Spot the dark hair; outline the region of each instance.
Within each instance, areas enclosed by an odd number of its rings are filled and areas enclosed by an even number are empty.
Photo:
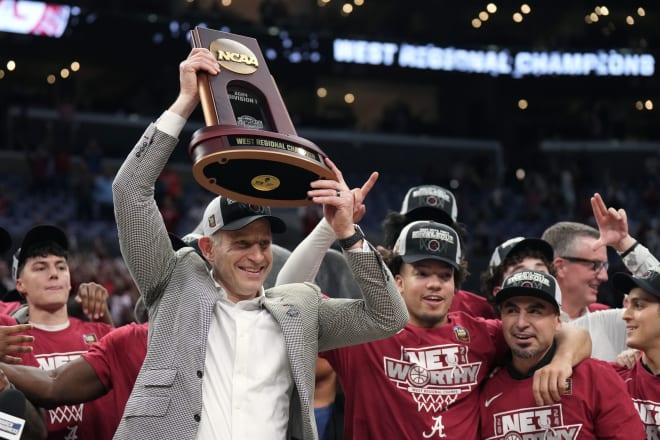
[[[541,260],[547,267],[550,274],[555,276],[556,270],[553,262],[547,259],[543,252],[536,249],[526,248],[524,247],[519,250],[509,253],[500,264],[492,268],[487,269],[480,275],[482,293],[491,305],[495,308],[495,304],[493,292],[494,287],[501,286],[503,280],[503,275],[509,268],[521,262],[526,258],[536,258]]]
[[[46,257],[52,255],[68,259],[68,251],[63,248],[58,244],[54,242],[45,242],[41,243],[38,243],[31,246],[21,252],[22,258],[18,263],[16,274],[17,279],[19,277],[23,270],[27,261],[32,258],[39,257]]]
[[[401,256],[389,249],[380,247],[379,250],[383,258],[383,260],[390,270],[393,275],[400,274],[401,268],[404,263]],[[459,290],[461,285],[465,280],[469,274],[467,267],[468,267],[466,259],[462,257],[459,266],[458,270],[454,269],[454,276],[455,290]]]

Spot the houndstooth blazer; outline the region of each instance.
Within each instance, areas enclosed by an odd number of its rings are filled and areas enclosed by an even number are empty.
[[[195,439],[202,409],[202,381],[208,334],[218,293],[204,260],[189,247],[173,252],[165,226],[154,199],[154,184],[179,140],[159,131],[153,123],[147,129],[118,172],[113,183],[114,202],[121,252],[148,308],[150,322],[147,354],[114,439]],[[391,274],[376,252],[346,252],[347,261],[364,294],[364,299],[322,299],[318,286],[306,283],[279,286],[266,291],[265,306],[281,326],[295,385],[290,408],[288,436],[293,439],[313,440],[317,438],[313,412],[313,398],[316,360],[318,351],[385,338],[398,332],[407,322],[408,314]]]

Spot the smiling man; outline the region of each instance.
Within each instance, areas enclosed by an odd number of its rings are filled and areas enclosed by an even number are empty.
[[[24,364],[39,367],[44,370],[49,371],[84,354],[101,338],[113,329],[107,323],[86,321],[68,316],[67,305],[71,289],[71,278],[68,263],[68,255],[69,243],[66,234],[58,227],[51,225],[38,225],[27,231],[13,260],[13,274],[15,278],[17,291],[24,296],[28,305],[29,319],[32,329],[21,334],[34,336],[33,352],[21,354]],[[102,398],[91,402],[74,405],[64,405],[47,411],[48,439],[93,438],[109,438],[114,428],[106,423],[105,408],[113,405],[115,394],[110,394]],[[103,316],[109,316],[107,301],[103,300]]]
[[[614,273],[613,282],[616,289],[628,295],[626,308],[623,313],[623,319],[626,325],[627,337],[626,342],[628,346],[641,351],[641,356],[632,369],[616,365],[619,375],[624,379],[635,406],[645,427],[648,439],[656,439],[660,434],[660,422],[657,417],[660,406],[660,275],[660,269],[656,268],[638,277],[623,273]]]
[[[532,270],[522,270],[506,278],[495,299],[500,309],[503,335],[511,351],[506,366],[487,381],[481,393],[480,406],[481,439],[541,438],[582,438],[643,439],[643,430],[630,400],[621,396],[626,396],[625,385],[606,362],[593,359],[586,359],[574,367],[572,376],[564,384],[560,401],[538,406],[532,397],[532,378],[537,370],[546,366],[555,355],[557,334],[563,326],[560,316],[561,293],[555,278],[546,273]]]
[[[600,285],[608,280],[608,265],[607,251],[604,246],[594,249],[594,245],[600,237],[599,231],[588,225],[580,223],[563,221],[556,223],[545,230],[541,238],[549,243],[554,251],[554,264],[556,271],[556,277],[562,293],[561,314],[562,320],[567,321],[573,320],[585,314],[598,310],[608,309],[608,306],[597,303],[597,296]]]
[[[319,287],[308,283],[289,284],[266,290],[262,287],[272,267],[272,234],[285,231],[285,223],[270,213],[270,208],[242,203],[219,195],[208,204],[202,220],[202,237],[197,240],[203,257],[190,247],[174,251],[154,197],[154,185],[176,146],[183,127],[200,102],[198,74],[216,75],[219,71],[218,62],[208,49],[194,48],[179,66],[180,92],[171,106],[147,130],[123,163],[112,185],[120,248],[149,313],[149,339],[145,358],[114,439],[286,439],[317,440],[313,404],[315,370],[318,350],[366,342],[392,335],[404,326],[408,316],[391,274],[353,222],[354,198],[340,172],[329,159],[326,163],[336,178],[311,181],[307,194],[312,202],[323,205],[324,217],[341,240],[344,257],[362,292],[362,299],[323,299]]]

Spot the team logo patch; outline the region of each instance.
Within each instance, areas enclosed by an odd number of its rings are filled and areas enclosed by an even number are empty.
[[[455,335],[457,339],[459,342],[468,343],[470,342],[470,337],[468,331],[464,328],[459,326],[455,326],[454,329]]]
[[[86,344],[94,344],[99,341],[98,340],[97,336],[94,334],[85,334],[84,336],[83,334],[83,339]]]
[[[212,228],[216,227],[216,222],[215,215],[211,215],[208,219],[209,227]]]

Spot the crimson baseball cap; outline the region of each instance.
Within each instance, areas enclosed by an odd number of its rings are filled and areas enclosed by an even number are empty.
[[[556,280],[552,275],[542,272],[531,270],[524,270],[513,273],[505,279],[500,290],[495,297],[495,303],[499,306],[507,299],[518,296],[532,296],[546,301],[556,306],[558,311],[561,307],[561,291]]]
[[[11,237],[8,231],[0,226],[0,254],[3,254],[8,251],[11,247],[12,242]]]
[[[454,194],[450,191],[442,187],[434,185],[422,185],[410,188],[404,198],[400,213],[413,220],[433,220],[444,224],[453,225],[457,219],[457,206]]]
[[[633,288],[638,287],[659,299],[660,299],[660,273],[655,270],[648,270],[640,276],[636,277],[626,273],[620,272],[614,274],[612,279],[614,287],[621,292],[627,295]]]
[[[264,218],[268,220],[273,233],[283,233],[286,229],[285,223],[278,217],[271,215],[271,211],[269,207],[252,204],[248,204],[236,201],[223,196],[218,196],[209,203],[204,213],[202,225],[202,231],[204,236],[210,236],[219,230],[228,231],[233,231],[238,230],[259,219]]]
[[[69,248],[68,238],[63,230],[53,225],[37,225],[29,230],[25,235],[20,245],[20,247],[13,256],[12,274],[15,281],[18,276],[18,269],[24,262],[28,251],[35,246],[50,243],[54,243],[60,246],[66,252]]]
[[[548,261],[552,261],[554,257],[554,251],[551,245],[547,241],[536,238],[514,237],[502,243],[496,247],[491,257],[489,264],[489,268],[491,272],[505,260],[508,255],[519,251],[523,249],[530,249],[539,251]]]
[[[397,240],[394,245],[393,250],[396,254],[400,255],[405,263],[411,264],[424,259],[433,259],[442,261],[449,264],[459,271],[460,269],[461,251],[459,238],[457,232],[452,228],[444,224],[433,221],[414,221],[403,228]]]

